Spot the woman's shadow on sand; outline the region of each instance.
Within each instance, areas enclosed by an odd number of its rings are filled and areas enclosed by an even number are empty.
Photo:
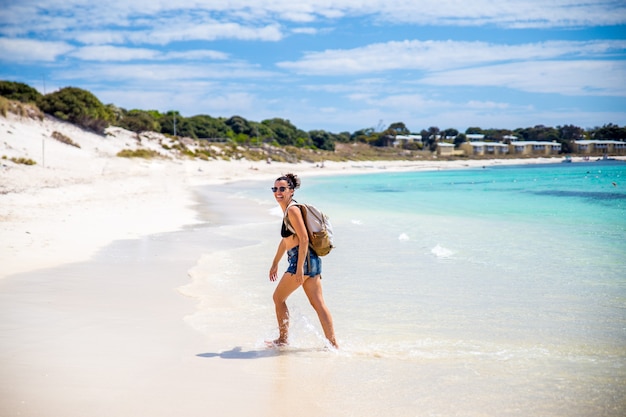
[[[325,349],[311,349],[287,347],[269,347],[265,349],[252,350],[244,351],[240,345],[230,350],[217,353],[212,353],[210,352],[197,354],[196,357],[209,358],[218,357],[224,359],[257,359],[275,357],[283,355],[311,352],[322,350],[327,350]]]
[[[196,356],[204,358],[208,358],[219,357],[223,359],[255,359],[279,356],[282,352],[278,349],[271,349],[271,348],[259,350],[253,350],[245,351],[239,346],[230,350],[217,353],[205,353],[197,354]]]

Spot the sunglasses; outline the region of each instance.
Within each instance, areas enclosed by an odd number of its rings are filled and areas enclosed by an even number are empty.
[[[271,187],[272,192],[276,193],[278,191],[283,192],[287,190],[287,189],[291,189],[291,187],[286,187],[282,186],[280,187]]]

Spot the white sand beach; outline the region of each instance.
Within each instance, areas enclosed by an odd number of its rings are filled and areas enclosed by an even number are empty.
[[[247,353],[234,348],[224,351],[212,350],[205,337],[186,324],[184,318],[193,312],[196,300],[184,297],[177,289],[189,283],[187,273],[203,253],[218,250],[229,242],[197,226],[207,222],[207,207],[200,207],[193,188],[205,184],[222,184],[251,179],[268,180],[268,189],[273,179],[290,170],[304,176],[400,170],[448,169],[500,164],[559,162],[560,158],[506,160],[340,163],[327,162],[323,168],[308,163],[290,164],[230,160],[201,161],[176,157],[159,147],[160,134],[143,139],[141,145],[164,154],[164,159],[129,159],[115,156],[119,150],[138,147],[134,133],[111,127],[106,138],[80,130],[74,126],[51,119],[41,121],[9,115],[0,119],[0,170],[0,416],[207,416],[281,416],[292,415],[297,406],[298,416],[319,416],[319,396],[323,394],[323,386],[303,388],[301,384],[309,378],[323,378],[326,368],[304,362],[299,369],[308,372],[301,381],[285,380],[290,366],[285,357],[270,351],[258,361],[245,361]],[[216,210],[248,214],[232,200],[215,201]],[[65,144],[51,138],[54,131],[71,138],[80,148]],[[31,158],[37,165],[28,166],[11,162],[10,158]],[[182,231],[175,239],[185,239],[180,245],[166,233]],[[354,415],[339,409],[335,415]],[[208,360],[212,357],[237,360]],[[332,356],[327,366],[333,366]]]

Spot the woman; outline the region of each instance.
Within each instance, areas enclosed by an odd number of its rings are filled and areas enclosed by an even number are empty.
[[[309,242],[305,224],[299,206],[292,204],[294,192],[300,185],[300,180],[295,174],[287,174],[276,179],[272,189],[275,198],[285,214],[281,231],[281,240],[269,272],[270,281],[276,281],[278,277],[278,265],[283,255],[287,252],[289,264],[288,268],[280,280],[273,295],[279,330],[279,338],[272,342],[271,345],[282,346],[288,345],[289,311],[286,303],[287,299],[298,287],[302,286],[321,323],[325,336],[333,347],[338,348],[334,333],[332,317],[324,301],[321,282],[321,260],[314,251],[309,249]]]

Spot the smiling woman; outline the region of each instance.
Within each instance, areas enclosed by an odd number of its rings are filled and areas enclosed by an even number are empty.
[[[289,310],[286,302],[288,297],[301,286],[313,308],[316,312],[321,324],[326,338],[332,347],[338,348],[331,314],[324,300],[321,281],[322,266],[320,257],[309,247],[308,234],[300,207],[295,203],[294,196],[295,190],[300,187],[300,179],[295,175],[290,173],[276,179],[272,188],[275,199],[284,213],[281,233],[282,237],[272,263],[269,274],[270,281],[276,281],[278,277],[278,267],[283,255],[287,253],[289,266],[278,283],[273,295],[279,331],[279,337],[268,344],[271,346],[286,346],[288,342],[289,320]]]

